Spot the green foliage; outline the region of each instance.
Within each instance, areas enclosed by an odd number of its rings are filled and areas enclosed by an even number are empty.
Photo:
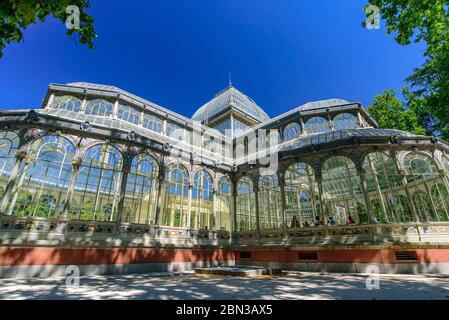
[[[411,132],[415,134],[422,135],[426,134],[426,130],[420,125],[420,115],[419,111],[421,107],[416,97],[406,88],[402,91],[406,99],[405,103],[399,100],[396,95],[396,91],[392,89],[384,91],[381,95],[376,96],[372,105],[368,107],[368,111],[378,123],[380,128],[388,128],[401,130]],[[413,109],[406,106],[413,105]]]
[[[0,58],[3,54],[3,50],[7,44],[16,43],[23,41],[23,31],[29,26],[38,22],[44,22],[47,17],[51,15],[65,24],[66,20],[69,15],[66,11],[67,6],[74,5],[78,7],[80,12],[80,26],[79,30],[71,29],[66,30],[68,35],[77,34],[80,43],[88,45],[89,48],[93,48],[93,41],[96,36],[93,26],[94,19],[84,11],[89,7],[89,0],[2,0],[0,3]]]
[[[388,0],[369,0],[370,4],[378,6],[382,17],[386,24],[388,34],[395,34],[396,41],[403,46],[415,42],[425,42],[427,46],[424,54],[425,60],[424,64],[415,70],[406,80],[414,89],[414,93],[408,93],[409,97],[407,101],[413,105],[407,106],[418,115],[422,126],[426,128],[427,132],[449,140],[449,8],[449,0],[410,0],[406,1]]]
[[[13,210],[13,215],[18,216],[30,216],[32,212],[31,213],[32,194],[29,192],[24,190],[20,190],[17,197],[16,202],[16,204]]]

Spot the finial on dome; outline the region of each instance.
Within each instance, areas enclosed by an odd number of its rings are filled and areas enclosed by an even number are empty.
[[[232,87],[233,86],[232,83],[232,72],[229,72],[229,78],[228,87]]]

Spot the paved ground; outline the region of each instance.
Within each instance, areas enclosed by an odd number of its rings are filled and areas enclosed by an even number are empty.
[[[356,299],[449,299],[449,278],[418,276],[381,276],[378,290],[370,290],[366,289],[367,276],[355,275],[300,273],[294,273],[273,277],[264,276],[253,278],[210,276],[197,276],[193,274],[161,275],[156,276],[140,274],[134,275],[80,277],[80,287],[66,287],[65,279],[7,280],[0,280],[0,299],[203,299]]]

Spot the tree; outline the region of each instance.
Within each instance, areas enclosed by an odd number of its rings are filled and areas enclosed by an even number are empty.
[[[415,111],[419,114],[422,124],[428,132],[449,140],[449,0],[410,0],[406,1],[388,0],[369,0],[369,4],[374,5],[380,8],[380,13],[387,26],[387,34],[395,34],[396,41],[403,46],[412,43],[425,42],[427,46],[424,55],[425,61],[423,65],[415,70],[406,80],[414,90],[410,95],[410,102],[414,104],[414,108],[421,108]]]
[[[376,96],[372,105],[368,107],[368,111],[378,123],[380,128],[388,128],[401,130],[411,132],[420,135],[426,134],[426,130],[420,125],[420,120],[421,116],[418,111],[420,107],[419,103],[414,95],[411,94],[408,88],[403,89],[403,94],[406,100],[405,103],[399,100],[396,95],[396,91],[392,89],[384,91],[381,95]],[[407,107],[407,105],[413,105],[417,109]]]
[[[0,3],[0,58],[3,54],[3,50],[7,44],[22,42],[24,38],[23,31],[29,26],[38,22],[44,22],[47,17],[51,15],[65,24],[68,18],[70,18],[71,12],[66,13],[67,6],[76,6],[79,10],[79,29],[75,28],[67,29],[67,35],[77,34],[79,37],[79,43],[86,44],[89,48],[93,48],[93,41],[96,36],[93,26],[93,18],[84,11],[89,7],[89,0],[2,0]]]

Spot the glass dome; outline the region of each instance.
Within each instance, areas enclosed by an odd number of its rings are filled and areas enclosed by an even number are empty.
[[[214,98],[198,109],[192,117],[192,119],[201,122],[211,118],[230,107],[234,108],[246,115],[248,115],[259,123],[269,120],[270,118],[252,99],[241,92],[231,85],[229,87],[217,94]]]

